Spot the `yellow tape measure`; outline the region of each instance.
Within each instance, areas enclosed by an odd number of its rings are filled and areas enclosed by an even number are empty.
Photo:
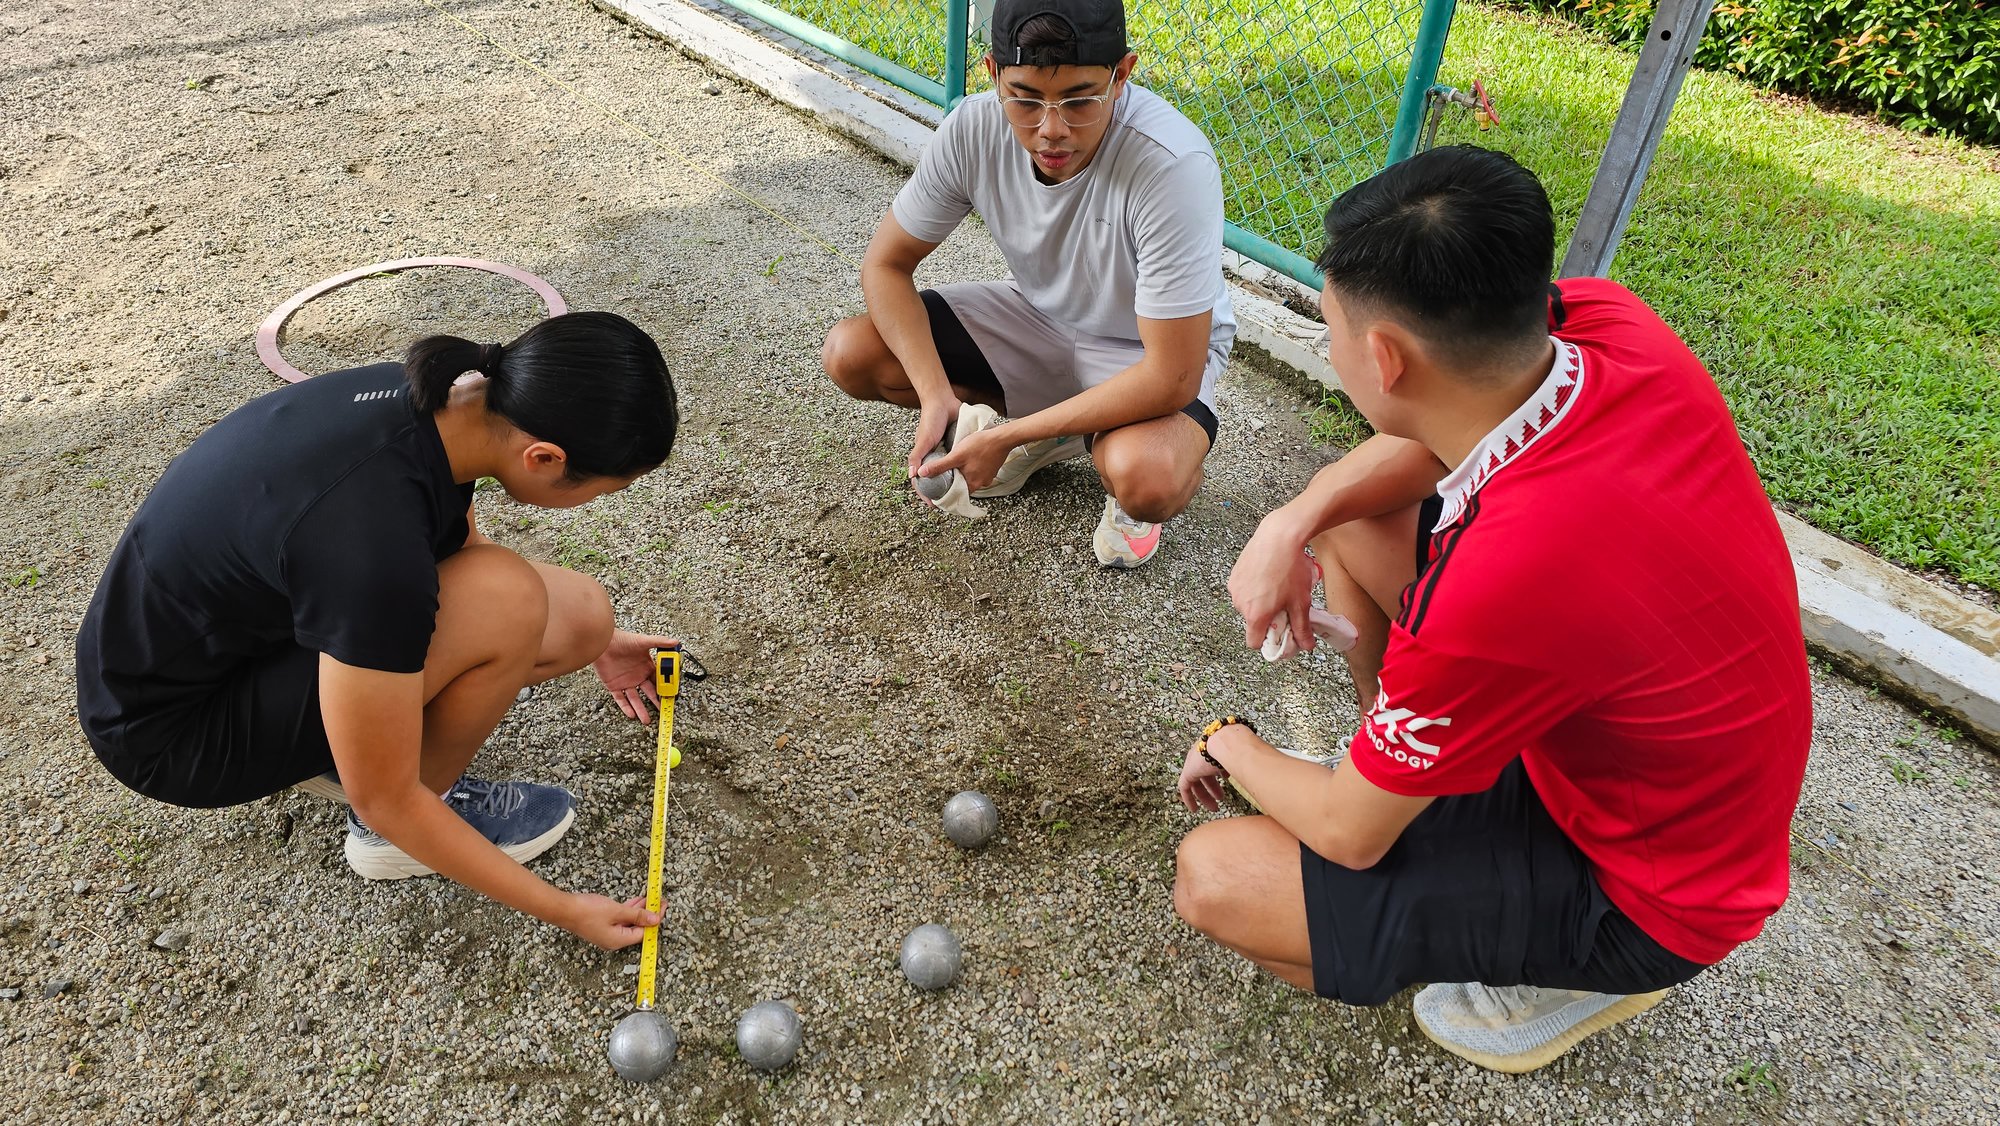
[[[679,764],[680,754],[671,741],[675,702],[680,690],[682,654],[678,649],[661,649],[656,652],[655,674],[660,706],[649,854],[649,864],[645,905],[649,912],[657,913],[661,910],[666,819],[671,769]],[[655,925],[646,929],[643,937],[636,1005],[639,1010],[652,1010],[655,1000],[659,927]]]

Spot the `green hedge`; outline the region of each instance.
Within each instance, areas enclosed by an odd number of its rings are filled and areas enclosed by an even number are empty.
[[[1697,66],[1734,73],[1765,87],[1861,105],[1889,121],[1953,133],[1977,142],[2000,143],[2000,0],[1718,0],[1696,59]],[[1511,0],[1518,5],[1555,13],[1626,44],[1641,44],[1649,28],[1657,0]]]

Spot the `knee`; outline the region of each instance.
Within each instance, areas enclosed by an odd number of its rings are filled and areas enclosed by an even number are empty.
[[[1195,483],[1187,482],[1173,465],[1139,451],[1132,444],[1114,444],[1100,441],[1097,468],[1108,490],[1126,513],[1139,521],[1163,522],[1179,514],[1185,507],[1199,481],[1198,470]]]
[[[1190,926],[1205,934],[1213,935],[1217,916],[1217,883],[1214,872],[1213,854],[1201,826],[1195,829],[1184,838],[1177,849],[1173,899],[1175,913]]]
[[[458,565],[444,594],[477,609],[477,620],[503,644],[512,647],[525,645],[532,653],[546,629],[550,605],[546,588],[534,566],[513,551],[496,545],[484,544],[465,549],[453,558]]]
[[[873,375],[874,328],[865,316],[841,320],[828,333],[823,343],[821,357],[823,370],[833,383],[852,398],[867,400],[879,398]]]
[[[573,589],[564,594],[560,620],[551,619],[549,626],[554,658],[568,669],[580,668],[599,657],[609,645],[615,629],[614,613],[608,594],[597,580],[588,576],[570,572]]]

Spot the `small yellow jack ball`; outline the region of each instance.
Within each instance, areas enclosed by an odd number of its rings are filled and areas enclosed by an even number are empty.
[[[670,745],[668,763],[670,768],[678,767],[681,762],[681,754],[677,746]]]

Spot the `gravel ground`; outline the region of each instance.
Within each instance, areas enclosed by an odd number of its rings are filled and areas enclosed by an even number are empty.
[[[1086,545],[1101,496],[1085,469],[1065,465],[970,527],[919,510],[896,483],[906,419],[829,395],[816,373],[819,335],[860,303],[851,269],[722,191],[696,169],[723,174],[857,256],[901,174],[571,0],[458,3],[452,9],[689,154],[691,165],[605,120],[416,1],[104,6],[14,0],[0,19],[0,998],[0,1121],[774,1121],[1999,1122],[2000,772],[1992,755],[1841,678],[1816,672],[1820,723],[1795,846],[1795,895],[1762,938],[1649,1013],[1529,1078],[1492,1076],[1438,1053],[1414,1031],[1405,1002],[1357,1011],[1290,992],[1195,938],[1170,913],[1171,849],[1194,820],[1167,799],[1189,727],[1222,708],[1245,708],[1297,746],[1334,744],[1355,718],[1337,662],[1271,670],[1240,646],[1221,581],[1255,520],[1336,451],[1312,444],[1301,389],[1239,362],[1226,385],[1211,482],[1147,571],[1100,574]],[[344,869],[337,809],[296,794],[212,813],[166,809],[122,790],[93,761],[73,724],[69,642],[122,522],[172,455],[229,408],[275,385],[249,346],[257,319],[301,285],[358,264],[424,252],[489,256],[539,272],[579,306],[622,310],[657,333],[680,382],[688,426],[671,466],[622,495],[560,514],[481,495],[483,521],[504,542],[602,575],[629,623],[679,632],[716,674],[679,720],[689,762],[675,787],[663,1004],[683,1037],[677,1071],[649,1089],[621,1084],[603,1063],[605,1033],[629,1007],[633,953],[606,954],[439,881],[367,886]],[[651,743],[587,678],[543,688],[506,720],[482,760],[488,773],[560,780],[580,794],[579,825],[538,867],[560,885],[629,894],[641,884]],[[508,282],[436,271],[363,283],[301,313],[288,352],[308,370],[378,358],[422,330],[500,338],[526,325],[535,305]],[[768,996],[792,1000],[807,1027],[801,1062],[774,1078],[751,1074],[732,1054],[735,1014]],[[922,921],[948,922],[967,944],[966,976],[948,992],[918,996],[895,971],[897,940]],[[943,798],[973,786],[999,800],[1004,836],[981,853],[960,853],[936,831]],[[975,228],[938,254],[930,277],[996,276],[998,255]]]

